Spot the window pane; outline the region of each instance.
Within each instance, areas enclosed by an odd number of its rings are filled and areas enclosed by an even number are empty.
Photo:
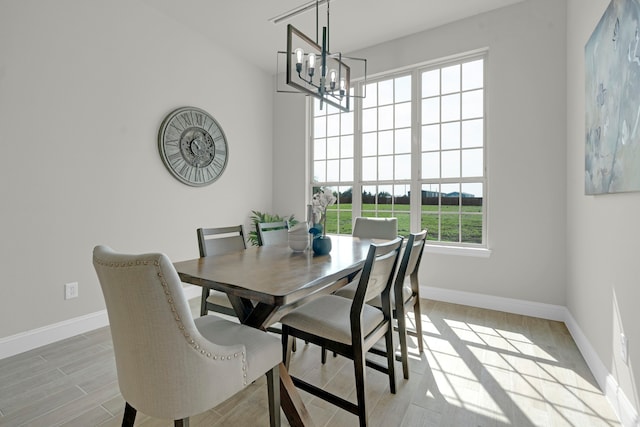
[[[339,175],[340,160],[328,160],[327,163],[327,172],[326,181],[339,181],[340,176]]]
[[[327,181],[326,180],[326,162],[324,161],[315,161],[314,164],[314,181],[319,182]]]
[[[460,94],[452,94],[454,95],[442,96],[442,111],[441,120],[446,121],[459,120],[460,116]]]
[[[378,154],[380,155],[393,154],[394,150],[393,131],[378,132]]]
[[[363,134],[362,139],[362,156],[368,156],[377,155],[377,133],[371,133]]]
[[[429,124],[436,123],[440,121],[440,105],[439,98],[427,98],[422,101],[422,124]]]
[[[439,152],[431,152],[427,153],[422,153],[422,179],[432,179],[440,177],[439,158]]]
[[[437,125],[422,126],[422,151],[426,151],[437,150],[440,148],[440,126],[436,124]]]
[[[466,215],[462,214],[460,219],[461,221],[461,242],[481,244],[482,242],[482,215]]]
[[[354,118],[353,111],[350,112],[341,114],[341,127],[340,131],[342,135],[353,134],[354,132],[353,125],[354,127]]]
[[[410,101],[411,97],[411,76],[403,76],[405,77],[395,78],[395,102],[398,103],[408,101]]]
[[[442,68],[442,94],[456,92],[460,91],[460,65],[458,64],[453,66]]]
[[[462,90],[467,90],[481,88],[483,87],[483,59],[475,61],[469,62],[462,65]]]
[[[363,186],[362,195],[362,204],[361,209],[363,213],[370,210],[375,209],[375,205],[377,190],[377,186]]]
[[[324,139],[315,139],[314,142],[314,159],[317,160],[326,159],[326,140]]]
[[[378,175],[378,180],[389,180],[393,179],[393,156],[380,156],[378,162],[379,166]]]
[[[363,124],[362,122],[363,133],[364,132],[374,131],[377,130],[377,108],[363,110],[362,115]]]
[[[411,102],[406,102],[408,103],[396,104],[395,109],[395,128],[406,127],[411,127]]]
[[[377,83],[371,83],[366,86],[366,96],[362,100],[362,108],[364,109],[378,105],[377,104]]]
[[[410,179],[411,177],[411,155],[395,155],[395,179],[401,180]]]
[[[478,119],[476,120],[463,121],[462,126],[462,148],[473,147],[479,147],[483,146],[483,119]]]
[[[354,170],[353,166],[354,162],[353,159],[341,159],[340,162],[340,181],[353,181],[354,174]]]
[[[444,123],[441,128],[442,130],[442,138],[441,142],[442,146],[442,149],[451,149],[460,148],[460,122]]]
[[[354,136],[350,135],[348,136],[344,136],[341,138],[340,155],[342,158],[346,158],[353,157],[354,155],[354,148],[353,137]]]
[[[335,138],[328,138],[327,141],[327,159],[334,159],[339,158],[340,152],[340,147],[339,143],[340,141],[338,137],[333,137]]]
[[[378,82],[378,105],[385,105],[392,104],[394,99],[393,86],[393,80],[387,80]]]
[[[394,108],[393,104],[388,106],[382,107],[379,108],[378,121],[378,129],[381,130],[392,129],[394,125]]]
[[[326,119],[325,115],[320,117],[316,117],[314,120],[314,137],[318,138],[325,137],[326,135]]]
[[[469,150],[462,150],[462,177],[481,177],[483,174],[483,149],[473,149]]]
[[[438,70],[434,70],[422,73],[422,98],[428,97],[440,95],[440,71]]]
[[[368,181],[373,181],[377,179],[377,157],[366,157],[362,159],[362,174],[363,180]]]
[[[459,242],[459,220],[460,216],[457,214],[453,215],[449,214],[441,214],[441,231],[440,240],[447,242]]]
[[[331,115],[327,117],[327,136],[335,136],[339,135],[340,127],[340,116],[337,114],[333,115]]]
[[[460,177],[460,150],[455,150],[451,151],[442,151],[442,178],[455,178]]]
[[[400,129],[395,131],[395,153],[411,153],[411,129]]]
[[[482,117],[483,113],[483,90],[475,90],[477,91],[467,92],[462,94],[462,119],[475,118]]]

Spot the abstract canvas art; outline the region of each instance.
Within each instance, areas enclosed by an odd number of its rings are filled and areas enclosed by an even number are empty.
[[[585,194],[595,194],[640,191],[640,5],[639,0],[612,0],[593,32],[585,47],[586,93],[586,101]]]

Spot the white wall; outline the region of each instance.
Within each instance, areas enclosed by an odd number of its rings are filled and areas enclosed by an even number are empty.
[[[247,221],[251,209],[271,210],[272,138],[273,128],[271,78],[239,62],[222,50],[140,0],[80,1],[1,0],[0,5],[0,146],[3,150],[0,171],[0,272],[0,338],[105,309],[91,260],[91,251],[95,244],[107,244],[122,252],[163,251],[176,261],[197,256],[196,227],[236,224]],[[223,176],[211,186],[196,189],[181,184],[166,171],[157,150],[157,132],[163,118],[173,109],[185,105],[201,107],[213,115],[223,127],[229,142],[229,162]],[[63,301],[63,284],[79,281],[79,299]]]
[[[493,252],[489,259],[430,254],[423,259],[422,284],[431,287],[484,294],[564,306],[565,302],[565,66],[565,4],[556,0],[539,0],[526,2],[357,52],[353,56],[367,58],[369,75],[485,47],[489,48],[487,84],[487,111],[488,217],[489,245]],[[286,191],[300,185],[297,177],[292,181],[287,172],[290,165],[304,165],[304,121],[285,120],[292,114],[304,111],[304,96],[294,100],[291,95],[279,95],[290,104],[287,109],[276,108],[275,149],[281,156],[274,159],[274,184],[280,194],[287,194],[287,209],[293,203],[302,213],[305,201],[299,191]],[[284,206],[284,201],[275,198],[274,207]],[[340,48],[337,39],[332,45]]]
[[[579,0],[568,0],[567,7],[567,159],[566,166],[567,196],[567,306],[608,371],[638,413],[640,406],[638,387],[640,380],[640,311],[637,306],[640,301],[640,275],[638,271],[638,243],[640,239],[640,223],[637,216],[640,211],[640,193],[633,193],[586,196],[584,190],[585,140],[585,83],[584,51],[585,45],[609,4],[609,0],[601,0],[586,2]],[[629,339],[629,365],[625,364],[620,357],[619,335],[622,330]]]

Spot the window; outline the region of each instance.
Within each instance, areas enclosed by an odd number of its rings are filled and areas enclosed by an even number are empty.
[[[427,238],[434,243],[444,245],[486,247],[486,177],[485,168],[484,55],[477,55],[441,64],[417,67],[369,80],[365,89],[362,82],[353,86],[360,92],[366,89],[366,97],[356,100],[353,111],[345,113],[330,106],[319,107],[319,100],[314,100],[312,135],[312,188],[329,187],[338,195],[338,202],[328,212],[327,233],[351,234],[351,221],[354,216],[383,217],[398,217],[399,234],[406,235],[413,230],[428,228]]]

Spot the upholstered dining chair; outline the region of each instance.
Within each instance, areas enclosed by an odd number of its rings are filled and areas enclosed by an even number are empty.
[[[280,221],[276,222],[257,223],[257,237],[259,246],[267,246],[288,241],[288,223],[285,221]]]
[[[365,386],[365,364],[388,375],[390,391],[395,394],[395,378],[390,295],[394,274],[402,243],[402,237],[388,242],[377,244],[371,244],[354,298],[349,299],[334,295],[322,296],[293,310],[281,318],[282,328],[283,360],[288,368],[291,352],[291,337],[298,337],[353,360],[356,388],[357,404],[340,397],[298,378],[292,377],[296,386],[358,416],[360,426],[367,426],[367,415]],[[388,349],[386,367],[365,359],[366,352],[383,337]],[[378,296],[381,301],[381,307],[375,307],[365,303]]]
[[[197,235],[200,257],[222,254],[246,249],[246,243],[242,225],[212,228],[197,228]],[[207,315],[208,311],[212,311],[235,317],[236,314],[226,294],[203,286],[202,293],[200,316]]]
[[[189,417],[212,408],[240,391],[266,373],[268,386],[270,423],[272,427],[280,425],[279,390],[279,367],[282,357],[280,341],[262,331],[213,316],[205,316],[194,320],[182,290],[182,284],[169,258],[160,252],[135,255],[117,253],[107,246],[95,246],[93,253],[93,263],[104,295],[111,331],[120,391],[126,402],[122,426],[133,426],[137,410],[154,418],[173,419],[175,426],[188,426]]]

